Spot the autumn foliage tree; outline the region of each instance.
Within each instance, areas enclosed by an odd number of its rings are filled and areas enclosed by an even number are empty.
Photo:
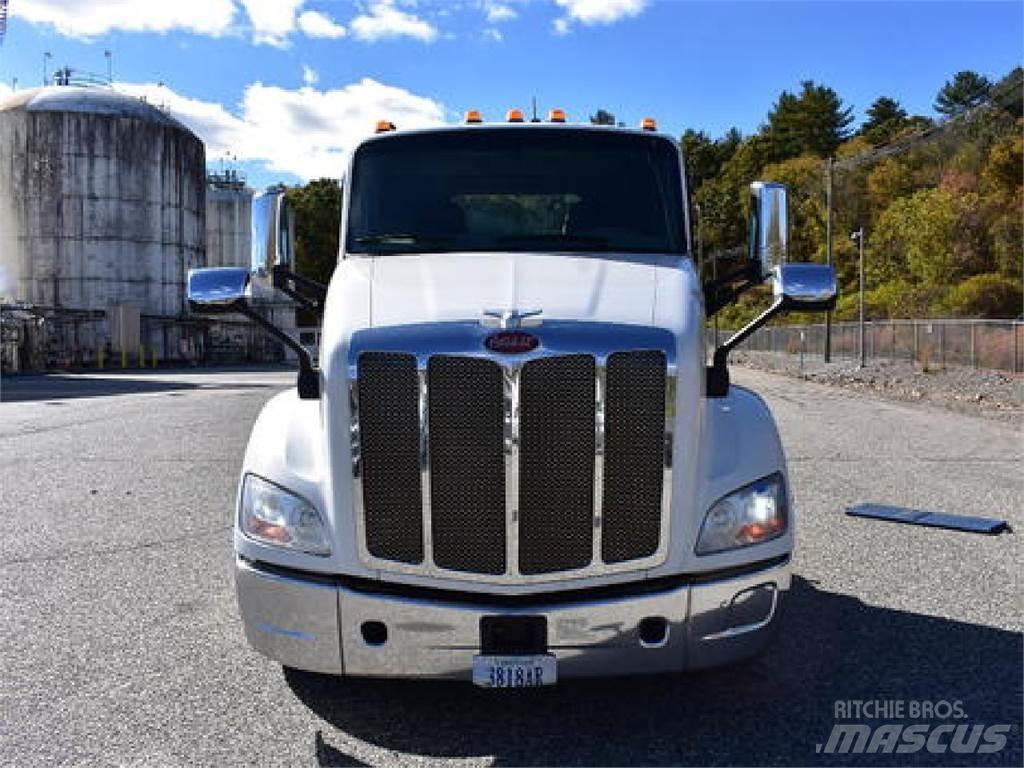
[[[1022,275],[1024,256],[1024,70],[1018,67],[994,83],[970,70],[954,74],[937,92],[934,105],[939,119],[909,114],[895,98],[881,95],[865,109],[865,120],[852,135],[852,112],[833,89],[807,80],[796,92],[782,91],[758,133],[743,137],[734,129],[718,139],[690,129],[681,138],[695,200],[701,211],[701,237],[705,254],[717,254],[727,259],[742,255],[746,234],[747,187],[756,178],[789,184],[792,258],[823,261],[825,252],[825,157],[834,156],[839,170],[834,174],[833,253],[841,288],[838,319],[856,316],[857,248],[845,235],[862,226],[866,229],[868,317],[1015,317],[1022,313]],[[721,314],[726,323],[742,323],[758,309],[756,301],[742,302]]]

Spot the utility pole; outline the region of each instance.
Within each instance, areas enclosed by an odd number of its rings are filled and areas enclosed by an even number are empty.
[[[106,59],[107,71],[108,85],[112,85],[112,54],[110,50],[105,50],[104,55]]]
[[[43,57],[43,80],[42,84],[44,87],[47,85],[48,75],[48,61],[53,55],[49,52],[44,52]]]
[[[827,160],[826,171],[826,261],[829,266],[833,266],[832,219],[833,197],[833,159],[831,155]],[[829,309],[826,313],[825,324],[824,363],[831,363],[831,335],[832,313]]]
[[[858,240],[859,248],[859,363],[860,368],[864,368],[866,363],[865,346],[865,300],[864,249],[864,230],[861,226],[858,230],[851,234],[851,240]]]

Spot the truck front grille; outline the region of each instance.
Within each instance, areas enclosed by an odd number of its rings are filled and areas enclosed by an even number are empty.
[[[373,557],[404,563],[419,563],[423,561],[423,528],[421,504],[420,429],[419,389],[416,357],[412,355],[377,352],[368,352],[360,356],[358,389],[359,439],[366,548]]]
[[[519,526],[519,569],[522,574],[537,574],[586,567],[593,558],[595,438],[595,367],[593,357],[588,355],[572,355],[534,360],[523,365],[520,384]]]
[[[429,420],[430,501],[433,559],[438,567],[450,570],[489,574],[504,574],[506,565],[505,471],[502,422],[503,408],[501,368],[487,359],[435,355],[428,364],[429,400]]]
[[[671,392],[668,360],[665,350],[628,349],[602,354],[543,354],[517,364],[475,354],[422,354],[364,351],[354,356],[353,443],[357,518],[361,521],[363,554],[373,567],[420,574],[508,582],[580,576],[650,567],[663,559],[667,548],[671,432],[665,404]]]
[[[605,408],[605,438],[602,516],[602,558],[608,564],[650,556],[657,550],[659,542],[664,475],[662,467],[665,450],[665,355],[658,351],[617,352],[609,356],[606,369],[607,394]]]

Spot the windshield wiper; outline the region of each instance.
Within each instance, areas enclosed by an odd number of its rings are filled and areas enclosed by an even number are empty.
[[[608,237],[589,235],[581,235],[554,233],[534,234],[508,235],[499,237],[498,241],[504,243],[525,243],[530,244],[535,243],[574,246],[583,248],[607,246],[609,241]]]
[[[419,235],[408,233],[378,233],[354,237],[355,243],[363,244],[407,245],[426,244],[438,244],[452,241],[453,237]]]

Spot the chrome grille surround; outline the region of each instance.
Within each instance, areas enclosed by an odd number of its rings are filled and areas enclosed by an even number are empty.
[[[599,575],[646,570],[665,561],[670,543],[673,423],[676,365],[675,337],[669,330],[653,327],[577,321],[546,320],[541,326],[526,329],[540,339],[538,348],[525,354],[503,355],[490,352],[483,342],[494,330],[471,321],[421,324],[370,329],[353,334],[349,351],[353,488],[353,503],[358,551],[365,566],[381,571],[447,579],[502,584],[524,584],[561,581]],[[533,360],[584,354],[594,357],[594,437],[592,558],[583,568],[522,574],[519,563],[520,402],[522,366]],[[428,374],[430,358],[442,356],[478,358],[495,362],[502,370],[504,433],[506,554],[504,573],[482,573],[439,567],[434,558],[432,528],[429,379]],[[606,365],[610,355],[627,352],[656,352],[665,356],[665,422],[659,535],[657,549],[647,557],[607,563],[602,560],[602,518],[605,430]],[[415,357],[419,373],[420,455],[423,539],[423,561],[416,564],[374,557],[367,548],[360,435],[359,360],[363,352],[407,354]]]

